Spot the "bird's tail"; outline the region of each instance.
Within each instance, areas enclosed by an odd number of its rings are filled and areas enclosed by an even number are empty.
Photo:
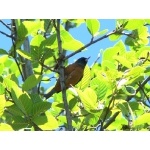
[[[57,92],[55,91],[54,87],[51,91],[46,94],[44,94],[44,97],[47,99],[50,97],[55,93]]]

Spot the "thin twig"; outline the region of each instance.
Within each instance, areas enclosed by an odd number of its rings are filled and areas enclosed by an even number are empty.
[[[11,28],[1,20],[0,21],[6,28],[8,28],[11,32]]]
[[[14,38],[13,37],[12,35],[9,35],[2,31],[0,31],[0,33],[10,38]]]
[[[143,88],[143,86],[141,86],[141,83],[138,83],[138,85],[145,96],[148,102],[150,103],[149,97],[147,96]]]
[[[68,124],[67,130],[72,131],[72,121],[71,114],[69,108],[69,106],[67,100],[66,89],[65,84],[64,71],[63,60],[58,62],[59,66],[60,80],[61,88],[62,92],[62,96],[64,104],[64,107],[66,112],[67,126]],[[54,26],[56,30],[57,36],[58,46],[59,54],[60,58],[63,58],[62,54],[63,55],[62,43],[60,35],[60,19],[57,19],[57,27],[54,21]]]

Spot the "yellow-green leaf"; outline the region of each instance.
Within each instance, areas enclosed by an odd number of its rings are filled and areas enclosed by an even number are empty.
[[[85,88],[89,85],[91,77],[90,68],[86,65],[85,69],[84,70],[84,74],[82,79],[79,83],[80,89],[84,89]]]
[[[67,31],[65,30],[61,30],[60,34],[62,42],[62,47],[66,50],[77,50],[82,47],[84,46],[84,44],[77,40],[73,38],[71,34]]]
[[[6,102],[4,95],[0,95],[0,116],[2,116],[2,114],[3,114]]]
[[[86,21],[86,25],[88,29],[88,30],[93,37],[99,30],[100,26],[100,22],[96,19],[87,19]]]
[[[13,128],[8,124],[4,123],[0,123],[0,131],[13,131]]]
[[[135,127],[137,125],[140,125],[146,123],[150,123],[150,113],[146,113],[142,115],[137,118],[134,123]]]
[[[90,88],[86,88],[82,93],[82,91],[77,89],[77,91],[79,95],[79,97],[80,97],[83,104],[83,105],[87,111],[91,110],[95,110],[97,107],[97,96],[94,90]]]
[[[29,59],[27,60],[31,60],[31,56],[30,53],[27,52],[23,50],[18,49],[16,50],[18,54],[24,58]]]
[[[39,116],[37,117],[33,120],[34,122],[35,123],[39,126],[37,127],[39,127],[43,130],[53,130],[58,128],[58,122],[55,118],[55,117],[52,116],[50,112],[46,112],[45,114],[47,115],[43,116]]]

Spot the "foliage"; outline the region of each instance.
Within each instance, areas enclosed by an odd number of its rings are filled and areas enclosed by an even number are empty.
[[[61,44],[64,56],[62,58],[60,54],[58,35],[58,24],[57,20],[39,19],[41,20],[11,20],[12,25],[9,38],[13,41],[9,51],[0,48],[0,130],[16,131],[21,130],[28,130],[32,131],[43,130],[50,131],[55,130],[68,129],[68,117],[61,92],[53,95],[53,97],[47,100],[42,96],[50,89],[45,89],[43,83],[49,82],[51,76],[57,77],[59,70],[59,62],[65,62],[67,64],[66,60],[76,54],[81,52],[93,44],[107,38],[111,41],[115,42],[114,46],[106,48],[102,53],[101,61],[95,61],[92,66],[86,66],[82,80],[75,86],[66,91],[68,108],[71,114],[71,122],[72,130],[83,131],[91,131],[102,130],[100,131],[132,130],[137,131],[150,129],[150,91],[150,57],[149,34],[149,20],[145,19],[138,20],[130,19],[122,19],[116,20],[116,26],[112,32],[108,33],[107,29],[101,31],[100,24],[100,20],[94,19],[81,20],[79,19],[72,19],[68,20],[62,19],[60,25],[60,32]],[[85,45],[80,41],[76,40],[69,32],[69,28],[76,28],[82,24],[86,24],[87,32],[91,33],[91,40]],[[29,50],[25,48],[27,38],[29,38]],[[72,54],[66,55],[67,50]]]

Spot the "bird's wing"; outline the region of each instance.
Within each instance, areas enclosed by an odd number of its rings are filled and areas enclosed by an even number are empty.
[[[84,69],[77,65],[75,64],[71,64],[73,65],[69,65],[65,70],[65,76],[66,74],[65,79],[66,87],[70,87],[71,85],[74,86],[75,85],[82,79],[83,75]]]

